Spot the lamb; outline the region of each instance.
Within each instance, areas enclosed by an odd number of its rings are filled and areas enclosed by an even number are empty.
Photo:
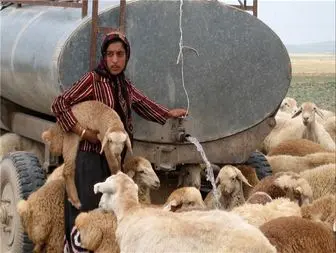
[[[301,177],[307,180],[311,187],[313,192],[313,199],[315,200],[328,194],[336,194],[336,166],[335,162],[330,164],[323,165],[312,169],[303,171],[300,174]]]
[[[181,169],[178,178],[178,183],[177,187],[185,186],[186,187],[195,187],[198,189],[200,189],[201,185],[201,171],[205,168],[203,168],[198,164],[193,164],[189,165],[184,165]]]
[[[45,252],[52,253],[56,253],[63,252],[64,228],[64,205],[65,183],[63,179],[57,179],[45,184],[35,192],[30,195],[27,200],[20,200],[17,205],[17,211],[21,219],[25,231],[28,235],[29,239],[35,244],[34,252],[39,253]]]
[[[315,153],[306,155],[301,157],[299,156],[284,155],[270,156],[266,156],[267,161],[268,161],[272,168],[273,173],[284,171],[292,171],[298,173],[303,172],[301,171],[312,169],[319,166],[331,163],[335,163],[335,153],[331,152],[322,152],[320,153]]]
[[[296,216],[301,217],[301,210],[298,204],[293,202],[286,198],[278,198],[269,202],[264,205],[260,204],[251,204],[245,203],[244,205],[233,208],[231,212],[239,215],[245,219],[248,223],[257,227],[258,227],[267,222],[271,220],[279,217],[290,216]]]
[[[320,123],[315,120],[315,113],[321,117],[321,118],[325,118],[324,117],[322,113],[314,103],[310,102],[306,102],[301,105],[301,106],[297,112],[291,117],[295,118],[302,113],[302,120],[304,125],[306,126],[302,137],[305,139],[311,140],[317,143],[322,144],[320,145],[328,150],[333,151],[335,151],[336,150],[336,146],[334,141],[327,131],[325,129]]]
[[[288,198],[301,206],[302,205],[311,202],[313,193],[311,188],[308,182],[296,173],[290,172],[282,172],[263,178],[253,189],[252,194],[259,192],[264,192],[268,194],[272,199],[283,197]]]
[[[116,236],[120,247],[120,252],[233,252],[231,253],[240,252],[276,252],[276,250],[266,239],[258,229],[246,223],[238,216],[232,213],[218,210],[206,211],[194,211],[177,213],[169,212],[155,208],[143,208],[139,205],[138,196],[138,188],[131,178],[121,172],[109,177],[105,182],[97,183],[94,187],[94,191],[110,195],[109,201],[104,204],[103,209],[107,211],[113,211],[116,215],[118,224],[116,232]]]
[[[335,195],[331,194],[327,194],[327,195],[315,200],[310,204],[304,205],[301,208],[301,213],[303,218],[310,219],[314,221],[321,222],[325,223],[331,230],[332,228],[335,233],[336,231],[334,228],[336,221],[336,199]]]
[[[281,142],[280,144],[270,150],[267,155],[269,156],[282,155],[300,156],[304,156],[308,154],[323,152],[328,152],[328,150],[324,148],[319,144],[309,140],[305,139],[298,139],[294,140],[289,140]]]
[[[247,180],[243,175],[240,170],[235,167],[231,165],[225,165],[220,171],[216,178],[216,182],[218,195],[218,199],[220,203],[220,208],[227,210],[231,210],[234,207],[243,204],[245,201],[242,186],[243,183],[251,187],[252,187]],[[212,208],[216,208],[216,200],[213,191],[209,192],[204,201],[207,207]]]
[[[53,170],[53,171],[48,177],[45,183],[48,183],[55,180],[60,179],[64,179],[63,174],[64,164],[61,165]]]
[[[3,156],[4,156],[8,153],[18,151],[24,151],[29,152],[35,154],[41,164],[45,163],[44,162],[44,145],[25,137],[18,135],[14,133],[4,133],[0,138],[0,161],[2,160]]]
[[[334,236],[332,230],[320,223],[298,217],[291,217],[281,217],[270,221],[260,226],[260,229],[274,246],[276,247],[278,253],[291,253],[312,252],[310,253],[332,252],[336,251]]]
[[[101,154],[104,150],[111,172],[114,173],[121,169],[121,159],[120,155],[123,150],[125,143],[129,151],[132,151],[130,139],[117,113],[112,109],[103,103],[96,101],[87,101],[77,104],[72,107],[72,112],[80,124],[85,129],[97,130],[99,132],[98,137],[102,143]],[[64,168],[63,173],[66,185],[66,191],[70,201],[78,210],[81,206],[74,180],[75,166],[75,162],[80,139],[80,137],[71,132],[63,132],[59,125],[56,124],[48,130],[42,133],[42,138],[50,147],[50,151],[57,155],[63,154],[64,162]]]

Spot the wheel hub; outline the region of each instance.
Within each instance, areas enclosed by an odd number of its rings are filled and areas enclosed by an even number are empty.
[[[15,224],[13,220],[13,217],[15,213],[15,205],[14,201],[12,201],[14,198],[14,193],[12,188],[9,183],[5,184],[5,185],[1,194],[0,216],[1,226],[1,237],[3,242],[7,244],[7,246],[9,246],[13,243],[14,239],[15,229]]]

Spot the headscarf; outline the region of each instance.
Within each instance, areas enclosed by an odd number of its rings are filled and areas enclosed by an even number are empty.
[[[127,88],[127,83],[124,71],[127,65],[128,61],[130,57],[130,45],[126,37],[122,33],[115,31],[107,34],[103,41],[101,48],[101,58],[99,64],[94,70],[97,74],[108,79],[111,86],[113,90],[114,102],[114,109],[120,117],[124,125],[127,132],[131,135],[132,129],[131,109],[131,105],[129,96]],[[123,45],[126,52],[126,62],[124,70],[118,75],[113,75],[109,72],[105,58],[107,49],[110,44],[115,42],[122,42]]]

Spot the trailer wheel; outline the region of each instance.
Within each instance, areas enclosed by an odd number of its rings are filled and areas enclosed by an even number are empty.
[[[23,231],[19,215],[16,211],[16,205],[20,199],[27,199],[29,195],[43,185],[45,181],[45,174],[41,167],[37,158],[34,154],[21,151],[20,151],[7,154],[0,163],[0,183],[1,189],[0,194],[1,200],[0,211],[1,231],[0,229],[1,239],[1,252],[16,253],[28,253],[33,251],[33,243],[29,240],[27,236]]]
[[[272,171],[271,167],[266,158],[264,154],[260,152],[253,152],[248,159],[245,164],[255,168],[258,179],[260,180],[265,177],[268,176],[272,175]]]

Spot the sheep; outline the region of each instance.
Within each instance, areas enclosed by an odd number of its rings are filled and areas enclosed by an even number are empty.
[[[328,118],[323,122],[322,123],[322,124],[325,129],[329,134],[334,141],[335,143],[336,141],[336,116],[333,116]]]
[[[245,200],[243,192],[242,185],[244,183],[249,186],[252,187],[247,180],[243,175],[242,172],[235,167],[231,165],[225,165],[220,171],[216,178],[216,182],[218,195],[218,199],[220,203],[220,208],[230,210],[235,206],[243,204]],[[213,191],[209,192],[204,201],[207,207],[212,208],[216,208],[216,200]]]
[[[14,133],[4,133],[0,138],[0,162],[4,156],[8,153],[18,151],[24,151],[29,152],[35,154],[41,164],[45,163],[44,162],[44,145],[25,137],[19,135]]]
[[[150,193],[150,189],[158,189],[160,186],[160,181],[155,172],[150,162],[146,159],[137,155],[126,160],[123,166],[123,171],[135,181],[139,188],[139,202],[146,204],[151,204]]]
[[[113,212],[105,212],[100,209],[96,209],[89,212],[82,212],[77,216],[75,221],[75,225],[78,230],[80,234],[81,241],[81,245],[86,249],[96,253],[119,253],[120,251],[119,246],[117,242],[115,233],[117,225],[117,221],[115,216]]]
[[[38,253],[41,252],[56,253],[63,252],[64,228],[64,205],[65,183],[63,179],[57,179],[45,184],[35,192],[30,195],[27,200],[20,200],[17,205],[17,211],[21,219],[25,231],[28,235],[29,239],[35,244],[34,252]]]
[[[336,252],[335,241],[333,232],[324,225],[320,223],[298,217],[292,217],[281,217],[270,221],[260,226],[260,229],[276,248],[278,253],[294,253],[309,252],[313,253],[332,252]]]
[[[177,187],[187,186],[190,187],[195,187],[198,189],[200,189],[201,185],[201,171],[203,171],[205,169],[198,164],[187,164],[189,165],[184,165],[181,169],[178,178],[178,182]]]
[[[273,175],[272,176],[268,176],[262,179],[253,189],[252,194],[259,192],[265,192],[273,199],[281,197],[286,197],[295,202],[299,204],[300,206],[306,203],[310,203],[312,199],[312,194],[313,196],[312,190],[308,182],[296,173],[290,172],[281,172]]]
[[[328,150],[333,151],[335,151],[336,150],[336,146],[334,141],[327,131],[325,129],[320,123],[315,120],[315,113],[321,117],[322,118],[324,118],[323,114],[315,104],[311,102],[306,102],[301,105],[299,109],[292,117],[293,119],[302,113],[302,121],[305,126],[305,127],[302,138],[306,139],[311,140],[317,143],[322,144],[320,145]]]
[[[102,144],[100,153],[104,152],[107,158],[108,164],[112,174],[121,169],[121,158],[120,156],[125,144],[130,152],[132,152],[130,139],[118,114],[113,109],[102,103],[97,101],[86,101],[81,103],[77,104],[72,107],[72,111],[81,126],[85,129],[95,130],[99,132],[98,137]],[[79,210],[81,206],[74,180],[75,166],[75,162],[80,139],[80,137],[74,133],[70,132],[63,132],[59,125],[56,124],[48,130],[42,133],[42,138],[50,147],[50,151],[55,153],[56,156],[60,150],[63,155],[64,161],[64,168],[63,173],[66,184],[66,190],[70,203]],[[108,149],[106,146],[108,143]]]
[[[267,161],[268,161],[272,168],[273,173],[284,171],[292,171],[298,173],[303,172],[301,171],[312,169],[319,166],[331,163],[335,163],[335,153],[331,152],[322,152],[320,153],[316,153],[310,154],[300,157],[301,156],[282,155],[270,156],[266,156]]]
[[[54,180],[60,179],[64,179],[63,174],[64,164],[61,165],[53,170],[53,171],[48,177],[45,183],[48,183]]]
[[[250,224],[257,227],[261,226],[264,223],[276,218],[286,216],[296,216],[301,217],[301,210],[298,204],[293,202],[286,198],[278,198],[269,202],[264,205],[260,204],[250,204],[246,203],[243,205],[234,208],[230,211],[241,216]]]
[[[205,209],[207,207],[206,206],[203,200],[200,192],[197,188],[193,187],[183,187],[177,189],[170,194],[167,200],[163,206],[164,211],[165,210],[172,211],[174,212],[179,209],[184,211],[193,208]]]
[[[279,108],[279,112],[283,112],[289,114],[291,114],[297,110],[298,110],[297,105],[297,103],[295,99],[294,98],[286,97],[285,97],[281,103],[280,107]]]
[[[272,198],[267,193],[263,192],[256,192],[252,194],[251,194],[247,200],[246,199],[246,203],[253,204],[261,204],[263,205],[272,201]]]
[[[155,208],[143,208],[139,205],[138,196],[138,188],[131,178],[119,171],[118,173],[109,177],[105,182],[101,182],[94,185],[94,191],[110,195],[109,201],[104,204],[103,209],[107,211],[113,211],[117,218],[118,226],[117,224],[116,237],[120,248],[120,252],[233,252],[276,252],[276,250],[266,239],[258,229],[244,222],[242,218],[232,213],[218,210],[206,211],[194,211],[177,213],[169,212]]]
[[[336,199],[335,195],[331,194],[327,194],[327,195],[315,200],[310,204],[305,205],[301,206],[301,213],[303,218],[310,219],[314,221],[317,221],[325,223],[331,230],[332,228],[335,233],[336,231],[333,227],[336,221]]]
[[[327,194],[336,194],[336,166],[335,162],[330,164],[323,165],[312,169],[303,171],[300,174],[301,177],[307,180],[311,187],[313,192],[313,199],[315,200],[326,195]]]
[[[117,227],[115,214],[111,212],[105,212],[101,209],[96,209],[87,213],[83,211],[76,219],[75,224],[80,234],[82,247],[97,253],[110,253],[119,252],[119,247],[116,241],[115,235],[116,227]],[[195,187],[182,187],[172,192],[163,206],[156,206],[156,208],[162,208],[167,211],[187,211],[193,208],[206,208],[200,193]],[[149,206],[141,201],[147,200],[143,198],[142,199],[139,191],[138,196],[142,207]],[[106,201],[104,198],[102,202]]]
[[[303,156],[314,153],[324,152],[328,152],[328,150],[324,148],[319,144],[309,140],[305,139],[298,139],[294,140],[287,140],[282,142],[278,145],[271,149],[270,150],[267,155],[269,156],[282,155]]]

